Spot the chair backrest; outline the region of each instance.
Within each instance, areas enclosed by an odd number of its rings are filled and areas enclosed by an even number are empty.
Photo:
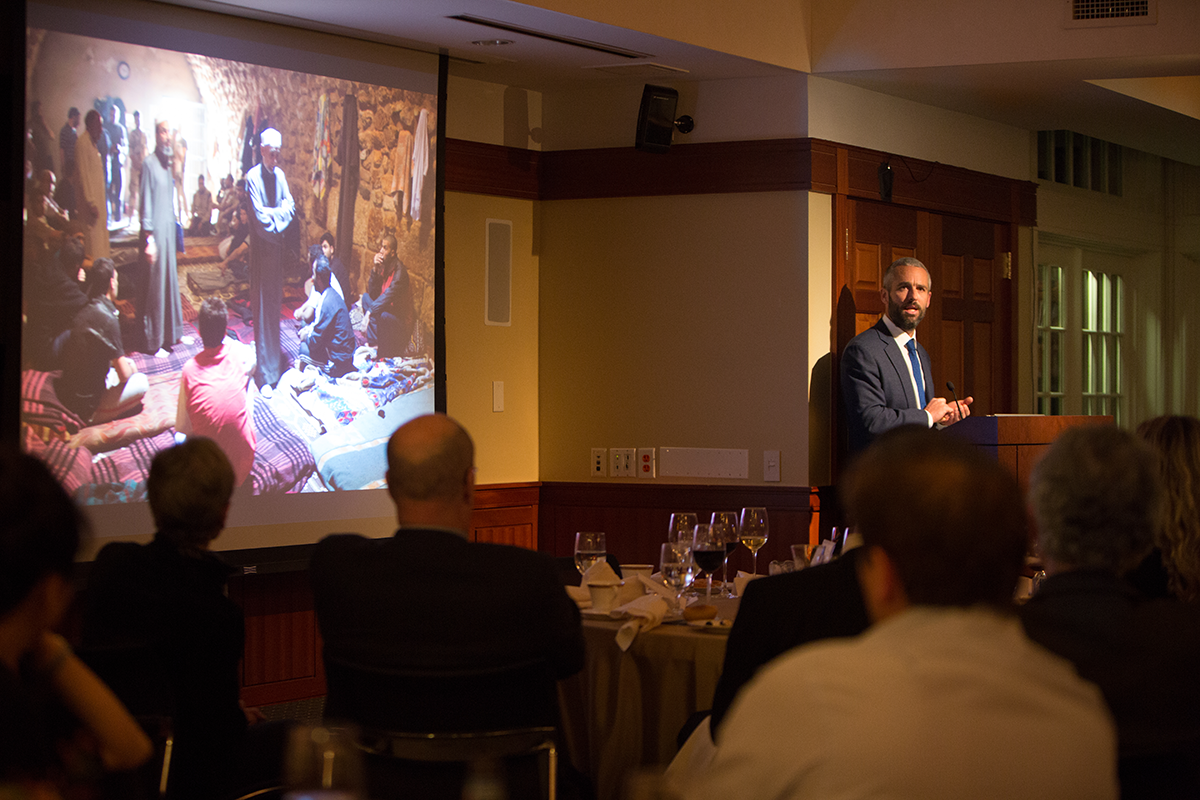
[[[408,670],[362,665],[340,658],[326,649],[324,656],[328,689],[325,710],[325,719],[350,721],[364,728],[397,732],[440,733],[465,733],[558,725],[557,685],[550,667],[545,661],[470,670]]]

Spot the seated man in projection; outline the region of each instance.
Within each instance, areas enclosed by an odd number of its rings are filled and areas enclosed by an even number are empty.
[[[211,213],[214,206],[213,199],[210,191],[206,188],[203,176],[198,176],[198,188],[193,196],[191,209],[192,213],[188,231],[191,236],[205,236],[210,234],[212,230],[211,219]]]
[[[198,325],[204,349],[184,365],[181,373],[176,426],[177,434],[193,434],[213,439],[227,455],[235,471],[235,485],[241,485],[250,473],[254,458],[256,438],[247,386],[255,368],[253,348],[235,341],[226,341],[227,311],[225,304],[220,298],[209,298],[202,303],[198,316]]]
[[[314,322],[300,329],[299,355],[295,366],[302,373],[308,364],[315,366],[334,378],[343,376],[352,370],[355,341],[348,311],[342,295],[332,283],[333,278],[328,259],[322,255],[317,257],[314,267],[314,294],[320,298],[320,304]]]
[[[315,271],[316,260],[318,253],[327,259],[332,273],[332,286],[342,298],[344,303],[349,306],[345,289],[350,286],[346,268],[335,253],[334,237],[330,232],[324,232],[320,239],[319,252],[316,247],[310,248],[310,256]],[[314,281],[311,277],[305,284],[306,301],[294,311],[294,319],[311,322],[314,318],[321,302],[321,292],[313,290]]]
[[[29,265],[26,288],[26,321],[22,341],[28,362],[36,369],[51,370],[60,368],[60,356],[69,338],[74,316],[90,302],[78,279],[84,255],[83,234],[77,234],[64,240],[57,252],[45,256]]]
[[[125,416],[136,411],[149,388],[148,380],[125,354],[115,302],[118,290],[118,278],[112,260],[100,257],[92,264],[85,284],[88,303],[74,315],[68,339],[61,351],[62,374],[55,386],[60,401],[88,424],[97,424]]]
[[[359,303],[364,315],[366,336],[369,343],[378,347],[378,357],[383,358],[405,354],[411,335],[413,324],[413,302],[409,276],[405,264],[396,257],[397,241],[391,234],[382,237],[380,249],[374,257],[367,290],[361,297]]]

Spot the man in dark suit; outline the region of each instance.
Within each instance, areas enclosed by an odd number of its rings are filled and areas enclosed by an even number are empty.
[[[514,665],[541,658],[558,678],[570,676],[583,667],[584,650],[579,611],[558,580],[555,564],[549,556],[517,547],[468,541],[474,494],[473,442],[462,426],[442,414],[417,417],[399,428],[389,441],[387,481],[400,527],[391,539],[373,540],[350,534],[332,535],[318,543],[311,566],[316,609],[327,653],[363,664],[402,669],[449,670]]]
[[[933,382],[929,354],[915,339],[916,329],[928,309],[931,293],[931,279],[928,271],[918,259],[906,257],[892,262],[882,279],[881,297],[887,310],[878,323],[852,339],[843,352],[840,363],[842,398],[846,416],[850,454],[858,453],[884,431],[907,424],[928,427],[949,425],[968,415],[972,397],[963,398],[958,404],[933,396]]]
[[[1085,427],[1064,431],[1034,469],[1028,498],[1038,529],[1039,547],[1048,576],[1020,612],[1028,637],[1073,662],[1081,676],[1100,687],[1117,726],[1121,798],[1194,798],[1200,796],[1200,684],[1195,673],[1200,660],[1200,608],[1171,599],[1145,599],[1120,577],[1150,550],[1162,497],[1154,454],[1131,434],[1113,427]]]

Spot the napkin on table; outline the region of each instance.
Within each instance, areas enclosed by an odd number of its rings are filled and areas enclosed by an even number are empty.
[[[646,594],[614,610],[614,615],[619,611],[630,618],[616,633],[616,642],[623,652],[627,650],[639,632],[652,629],[660,624],[669,607],[667,601],[656,594]]]
[[[746,573],[740,569],[734,580],[736,593],[739,598],[743,595],[746,587],[750,581],[764,576]]]
[[[568,594],[576,603],[580,609],[587,609],[593,607],[587,583],[611,583],[616,584],[622,582],[610,565],[605,561],[600,561],[587,570],[583,575],[580,586],[567,586],[566,590]],[[644,593],[644,589],[641,583],[629,579],[619,590],[615,606],[620,606],[632,601]]]

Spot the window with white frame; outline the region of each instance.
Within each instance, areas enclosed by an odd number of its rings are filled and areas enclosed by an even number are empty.
[[[1035,409],[1037,413],[1055,415],[1080,413],[1090,415],[1112,415],[1117,423],[1122,422],[1122,341],[1124,330],[1124,284],[1121,276],[1076,267],[1072,270],[1052,263],[1038,265],[1036,285]],[[1072,290],[1077,284],[1079,288],[1078,295]]]
[[[1082,275],[1082,364],[1083,414],[1112,415],[1117,424],[1121,424],[1122,344],[1124,305],[1124,286],[1120,275],[1110,275],[1084,269]]]
[[[1036,411],[1041,414],[1060,415],[1064,413],[1065,384],[1064,375],[1065,371],[1064,364],[1066,325],[1066,305],[1063,267],[1042,263],[1038,268],[1036,318]]]

